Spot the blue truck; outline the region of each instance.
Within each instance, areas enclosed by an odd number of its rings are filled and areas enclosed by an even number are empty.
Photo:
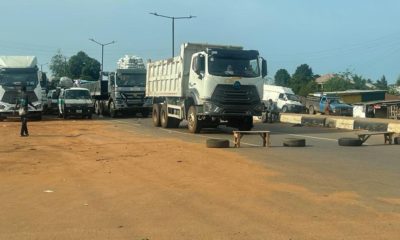
[[[328,110],[330,115],[348,116],[352,116],[353,112],[353,108],[352,106],[342,102],[338,96],[332,95],[309,95],[303,100],[303,104],[306,106],[308,114],[311,114],[320,113],[325,114]],[[327,104],[329,104],[329,108],[327,108]]]

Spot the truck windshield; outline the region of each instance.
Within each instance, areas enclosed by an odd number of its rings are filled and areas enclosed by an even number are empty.
[[[298,98],[299,97],[293,94],[286,94],[288,100],[295,101],[300,101],[300,99]]]
[[[36,86],[38,82],[38,77],[36,72],[28,73],[18,73],[14,72],[16,73],[0,73],[0,85],[9,86],[21,85],[30,86]]]
[[[144,87],[145,85],[146,79],[146,75],[144,74],[117,74],[116,84],[120,87]]]
[[[68,90],[70,91],[66,91],[65,95],[65,99],[90,99],[90,96],[89,91],[85,90]]]
[[[208,68],[209,74],[217,76],[228,76],[226,77],[235,76],[246,77],[251,78],[260,76],[260,71],[258,62],[258,58],[251,59],[229,58],[220,57],[216,56],[210,56],[208,62]]]

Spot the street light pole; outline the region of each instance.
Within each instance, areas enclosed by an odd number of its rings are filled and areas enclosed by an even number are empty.
[[[49,63],[43,63],[45,64],[40,64],[40,67],[42,73],[43,71],[43,66],[47,65]]]
[[[97,41],[92,38],[89,39],[89,40],[101,46],[102,50],[101,55],[102,53],[101,60],[101,72],[103,75],[103,68],[104,52],[104,46],[112,44],[116,43],[114,42],[116,41],[112,41],[107,43],[101,43]]]
[[[182,17],[168,16],[159,14],[155,12],[153,13],[149,13],[149,14],[160,17],[167,18],[172,20],[172,57],[174,57],[174,23],[177,18],[177,20],[182,19],[189,19],[194,18],[197,16],[193,16],[191,15],[186,17]]]

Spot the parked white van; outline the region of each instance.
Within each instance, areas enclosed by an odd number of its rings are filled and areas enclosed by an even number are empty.
[[[269,99],[276,103],[278,110],[282,112],[289,112],[300,113],[305,111],[305,106],[301,103],[299,98],[294,93],[290,88],[279,86],[264,84],[263,93],[263,101],[265,105],[266,105]]]

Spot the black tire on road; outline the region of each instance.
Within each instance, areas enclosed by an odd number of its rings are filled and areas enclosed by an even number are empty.
[[[395,137],[394,140],[394,144],[400,144],[400,137]]]
[[[152,116],[153,126],[158,127],[162,126],[161,125],[160,119],[160,115],[161,105],[156,103],[157,104],[153,104]]]
[[[288,111],[288,107],[287,106],[283,106],[282,108],[282,112],[285,113]]]
[[[207,138],[206,143],[207,148],[229,148],[229,140],[217,139],[208,139]]]
[[[283,142],[283,146],[290,147],[305,147],[306,143],[306,140],[301,138],[285,138]]]
[[[361,146],[363,142],[358,138],[339,138],[338,141],[339,146]]]
[[[68,117],[67,113],[63,113],[63,118],[65,119],[69,118]]]
[[[188,111],[188,115],[187,119],[188,123],[188,128],[189,132],[194,133],[198,133],[201,131],[202,125],[201,127],[201,122],[198,118],[195,106],[190,106],[189,110]]]
[[[88,114],[87,118],[90,119],[92,119],[92,114]]]
[[[312,115],[315,113],[314,108],[313,106],[309,106],[309,110],[308,108],[309,112],[309,114]]]

